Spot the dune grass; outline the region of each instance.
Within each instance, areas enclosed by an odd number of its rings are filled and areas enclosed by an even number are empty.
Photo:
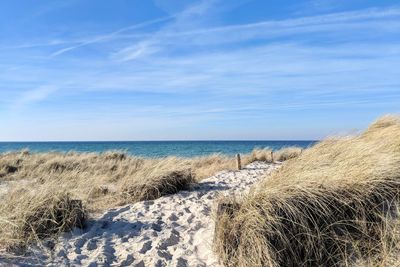
[[[10,190],[4,195],[0,195],[0,248],[22,248],[34,241],[55,235],[62,231],[67,231],[73,227],[81,227],[84,223],[87,214],[122,205],[147,200],[152,200],[170,194],[189,189],[190,185],[223,170],[234,170],[236,166],[235,158],[217,154],[203,157],[187,158],[172,157],[162,158],[143,158],[131,156],[119,151],[111,151],[103,153],[58,153],[54,152],[46,153],[33,153],[25,151],[0,154],[0,182],[10,183]],[[243,155],[245,165],[256,160],[263,160],[268,161],[268,157],[259,157],[261,153],[268,154],[270,150],[264,149],[252,153],[258,156]]]
[[[267,162],[271,163],[273,160],[273,150],[267,147],[265,148],[256,148],[248,155],[244,157],[244,161],[247,163],[249,162],[260,161]]]
[[[175,193],[181,190],[189,189],[190,184],[194,183],[219,171],[235,168],[235,161],[233,157],[217,155],[189,159],[185,158],[171,157],[156,159],[148,159],[130,156],[122,152],[90,153],[30,153],[26,151],[0,154],[0,182],[10,183],[10,190],[5,194],[0,196],[0,250],[21,251],[28,244],[44,238],[54,236],[63,231],[67,231],[74,227],[82,227],[89,212],[97,212],[101,210],[139,201],[156,199],[161,196]]]
[[[280,169],[251,190],[250,194],[240,199],[224,198],[219,201],[216,219],[216,228],[214,244],[216,252],[225,266],[392,266],[398,266],[400,235],[399,226],[400,178],[400,118],[393,116],[386,116],[374,123],[363,133],[357,136],[341,138],[332,138],[303,151],[299,157],[289,161]]]
[[[303,150],[302,148],[294,146],[289,146],[291,147],[286,147],[279,150],[274,153],[274,159],[275,161],[279,161],[281,162],[296,158],[300,156]]]
[[[53,187],[48,186],[39,188],[35,190],[28,190],[20,189],[8,194],[4,200],[4,204],[0,205],[0,249],[9,252],[22,252],[28,244],[45,238],[52,237],[62,232],[70,230],[75,227],[83,228],[86,220],[86,213],[80,200],[74,200],[67,192],[58,191],[55,184]]]
[[[299,156],[300,156],[303,150],[301,147],[293,146],[289,146],[291,147],[284,147],[276,151],[272,150],[272,149],[267,147],[265,148],[256,148],[249,154],[243,156],[243,160],[245,164],[247,164],[256,161],[260,161],[272,163],[273,162],[281,162],[298,157]]]
[[[23,188],[34,188],[50,184],[57,183],[60,189],[67,191],[88,205],[89,210],[94,210],[108,208],[123,203],[129,203],[149,199],[153,199],[165,194],[172,193],[188,188],[190,184],[212,175],[219,171],[235,168],[235,158],[221,155],[213,155],[205,157],[187,158],[170,157],[154,159],[129,156],[122,152],[90,153],[29,153],[25,151],[0,154],[0,181],[20,182]]]

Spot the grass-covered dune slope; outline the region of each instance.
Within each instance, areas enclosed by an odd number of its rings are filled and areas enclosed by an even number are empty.
[[[47,237],[51,237],[63,231],[67,231],[76,226],[80,227],[84,225],[88,213],[140,201],[156,199],[164,195],[175,193],[189,188],[191,184],[210,176],[221,170],[232,170],[236,168],[236,158],[220,155],[192,158],[183,158],[173,157],[153,159],[129,156],[121,152],[91,153],[31,153],[27,151],[0,154],[0,185],[8,187],[7,193],[0,193],[0,250],[22,251],[27,244]],[[258,160],[271,161],[271,149],[257,149],[251,154],[242,156],[243,165]],[[300,148],[286,148],[275,153],[276,160],[282,160],[300,153]]]
[[[0,197],[0,249],[19,251],[29,243],[46,237],[50,237],[63,231],[67,231],[76,226],[83,226],[88,212],[97,211],[143,200],[151,200],[167,194],[172,194],[184,189],[188,189],[189,185],[220,170],[234,168],[235,163],[234,159],[218,155],[192,159],[188,159],[172,157],[160,159],[147,159],[129,156],[119,152],[108,152],[103,154],[89,153],[39,153],[17,152],[0,155],[0,180],[4,183],[8,183],[9,191]]]
[[[400,179],[400,118],[395,116],[386,116],[374,123],[363,133],[358,136],[328,139],[304,151],[300,157],[287,161],[282,168],[253,189],[250,194],[239,200],[226,198],[219,201],[219,210],[216,220],[215,249],[225,266],[386,266],[398,266],[398,244],[400,240],[399,223]]]

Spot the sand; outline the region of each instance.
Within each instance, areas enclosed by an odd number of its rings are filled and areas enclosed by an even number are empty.
[[[241,171],[223,171],[197,184],[189,191],[183,191],[177,194],[167,196],[151,201],[145,201],[109,210],[102,215],[92,220],[84,230],[77,229],[70,233],[66,233],[55,241],[44,242],[44,246],[30,248],[30,257],[8,260],[0,259],[0,265],[7,263],[37,265],[76,266],[206,266],[219,266],[218,261],[212,250],[212,246],[214,227],[213,217],[215,208],[215,200],[219,194],[242,194],[247,192],[252,184],[258,181],[265,174],[270,172],[280,166],[258,162],[254,162]]]

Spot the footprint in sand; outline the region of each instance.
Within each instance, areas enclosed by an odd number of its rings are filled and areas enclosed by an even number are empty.
[[[175,222],[176,220],[177,222],[179,218],[173,213],[168,217],[169,220]]]
[[[86,249],[90,251],[93,250],[97,249],[97,241],[96,239],[92,239],[88,241],[86,245]]]
[[[125,260],[121,262],[120,266],[131,266],[134,261],[134,257],[131,255],[127,255],[126,259]]]
[[[158,246],[158,248],[162,250],[166,250],[168,247],[173,246],[179,243],[180,239],[180,235],[178,231],[174,230],[172,230],[168,238],[162,240]]]
[[[148,241],[146,242],[145,242],[139,252],[139,253],[144,254],[148,251],[151,250],[152,246],[152,241]]]

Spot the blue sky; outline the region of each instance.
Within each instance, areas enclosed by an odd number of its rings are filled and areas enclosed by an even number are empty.
[[[366,127],[371,121],[386,113],[398,113],[400,108],[400,5],[399,1],[353,0],[239,0],[235,1],[209,0],[190,1],[186,0],[9,0],[0,2],[0,140],[130,140],[213,139],[318,139],[330,135],[351,133]]]

